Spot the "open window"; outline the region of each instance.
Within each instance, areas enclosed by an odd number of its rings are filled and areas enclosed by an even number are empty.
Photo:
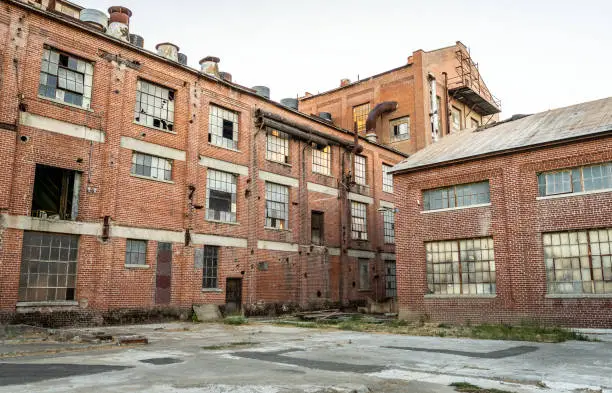
[[[311,243],[317,245],[323,245],[323,230],[324,212],[312,211],[311,214]]]
[[[35,217],[46,218],[56,218],[62,220],[75,220],[78,214],[78,204],[81,174],[75,171],[38,164],[36,166],[31,214]]]

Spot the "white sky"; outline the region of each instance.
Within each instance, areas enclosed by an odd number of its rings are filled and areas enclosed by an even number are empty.
[[[263,85],[270,87],[273,100],[301,95],[306,91],[317,93],[337,87],[341,78],[363,78],[405,64],[407,57],[416,49],[430,50],[451,45],[458,39],[468,46],[489,88],[502,102],[502,118],[518,113],[532,113],[591,100],[612,96],[612,0],[381,0],[375,1],[353,0],[258,0],[189,1],[185,0],[73,0],[86,7],[105,10],[112,5],[123,5],[133,10],[130,32],[144,36],[145,48],[152,50],[158,42],[176,43],[188,57],[188,64],[196,69],[202,56],[213,55],[221,58],[220,69],[232,73],[234,81],[246,86]]]

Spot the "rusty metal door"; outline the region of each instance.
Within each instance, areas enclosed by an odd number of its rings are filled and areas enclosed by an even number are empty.
[[[157,256],[156,279],[156,285],[155,300],[156,304],[169,304],[171,299],[171,282],[172,260],[172,243],[158,243]]]
[[[227,278],[226,285],[226,313],[229,314],[239,312],[241,309],[241,299],[242,283],[242,279],[238,278]]]

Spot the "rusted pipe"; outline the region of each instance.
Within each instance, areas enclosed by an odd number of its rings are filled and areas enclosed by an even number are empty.
[[[320,145],[324,146],[331,145],[335,145],[332,141],[310,134],[293,127],[271,119],[267,118],[261,118],[259,124],[263,125],[288,134],[296,138],[310,142],[314,142]]]
[[[397,108],[399,104],[395,101],[386,101],[376,105],[369,113],[366,122],[366,133],[375,130],[376,126],[376,121],[378,117],[385,113],[394,112]]]

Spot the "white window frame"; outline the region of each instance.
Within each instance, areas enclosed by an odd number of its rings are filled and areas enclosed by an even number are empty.
[[[312,172],[329,176],[331,175],[331,146],[327,145],[328,146],[316,146],[312,148]]]
[[[393,174],[389,173],[389,172],[392,168],[392,166],[386,164],[382,164],[383,183],[382,188],[383,192],[392,193],[394,192],[393,178]]]
[[[354,155],[354,180],[356,184],[366,186],[367,184],[367,157],[359,155]]]

